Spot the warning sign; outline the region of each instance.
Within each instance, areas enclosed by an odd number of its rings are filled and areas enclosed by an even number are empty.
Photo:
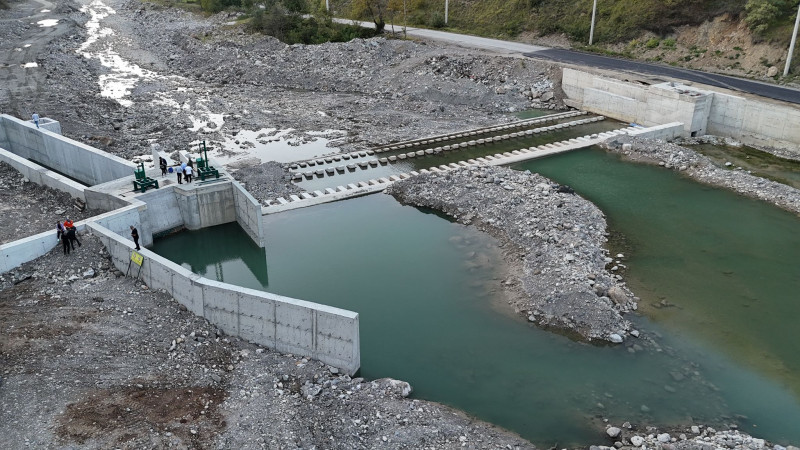
[[[131,256],[131,261],[140,266],[142,265],[143,261],[143,255],[139,254],[138,252],[134,251]]]

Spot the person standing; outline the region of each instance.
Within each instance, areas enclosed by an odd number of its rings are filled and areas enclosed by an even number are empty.
[[[70,241],[66,233],[62,233],[60,237],[62,244],[63,252],[66,256],[70,254]]]
[[[175,172],[176,170],[178,184],[182,184],[183,168],[181,165],[177,166]]]
[[[73,251],[75,249],[74,244],[76,242],[78,243],[79,247],[83,245],[81,243],[77,238],[77,231],[75,226],[66,229],[66,235],[70,242]]]
[[[162,174],[162,176],[166,176],[167,174],[167,162],[165,158],[161,157],[159,163]]]
[[[133,240],[135,244],[135,249],[140,251],[140,247],[138,242],[139,238],[138,230],[132,225],[130,227],[131,231],[131,235]]]
[[[34,112],[32,115],[32,118],[38,130],[39,126],[39,122],[40,118],[38,114]]]
[[[184,176],[187,182],[187,183],[191,183],[192,179],[193,170],[191,165],[187,165],[184,170],[185,171]]]

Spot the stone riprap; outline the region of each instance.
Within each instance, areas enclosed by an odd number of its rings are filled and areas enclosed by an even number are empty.
[[[443,211],[461,223],[474,225],[496,237],[502,242],[512,275],[503,283],[517,296],[513,306],[530,321],[549,327],[554,327],[590,340],[597,339],[621,343],[630,329],[630,323],[622,317],[623,313],[637,307],[634,298],[621,282],[604,268],[610,261],[602,244],[606,241],[606,223],[602,212],[588,201],[574,194],[557,192],[557,184],[537,174],[496,167],[471,167],[444,173],[427,173],[398,182],[386,190],[402,202]]]
[[[608,140],[602,146],[610,151],[621,154],[626,159],[637,162],[656,164],[668,169],[679,171],[696,180],[706,184],[725,188],[746,196],[768,202],[793,213],[800,214],[800,191],[790,186],[753,175],[744,170],[739,170],[735,166],[720,167],[707,157],[689,148],[660,140],[642,139],[625,136],[619,136]]]
[[[654,427],[645,427],[642,431],[633,426],[628,421],[619,426],[609,426],[606,430],[607,436],[614,441],[613,446],[602,446],[596,445],[590,446],[590,450],[614,450],[618,449],[629,450],[647,449],[674,450],[711,450],[720,449],[743,450],[800,450],[794,446],[783,446],[769,443],[763,439],[753,437],[734,428],[727,430],[719,430],[703,425],[693,425],[689,427],[681,427],[670,430],[660,430]]]

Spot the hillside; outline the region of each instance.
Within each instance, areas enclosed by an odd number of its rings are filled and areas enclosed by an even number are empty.
[[[782,74],[798,2],[792,0],[598,0],[593,47],[587,48],[590,30],[592,0],[462,0],[449,2],[449,21],[444,25],[444,0],[407,0],[405,21],[410,26],[421,26],[492,37],[509,38],[543,45],[571,47],[682,66],[756,78],[775,77],[776,72]],[[332,0],[334,14],[371,20],[368,5],[376,12],[380,3],[388,26],[392,22],[397,26],[403,24],[403,0]],[[797,51],[792,64],[794,71],[800,71]]]

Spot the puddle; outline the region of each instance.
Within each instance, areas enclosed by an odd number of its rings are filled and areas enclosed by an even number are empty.
[[[52,27],[57,25],[59,21],[58,19],[47,19],[36,22],[40,27]]]
[[[269,161],[285,163],[306,159],[339,152],[339,148],[328,146],[331,141],[343,137],[345,133],[339,130],[312,131],[297,135],[291,134],[295,129],[287,129],[263,128],[259,130],[242,130],[231,136],[225,136],[224,142],[215,142],[209,148],[209,156],[221,164],[234,168],[238,168],[244,165],[255,164],[255,157],[262,163]],[[196,147],[199,141],[192,143]]]

